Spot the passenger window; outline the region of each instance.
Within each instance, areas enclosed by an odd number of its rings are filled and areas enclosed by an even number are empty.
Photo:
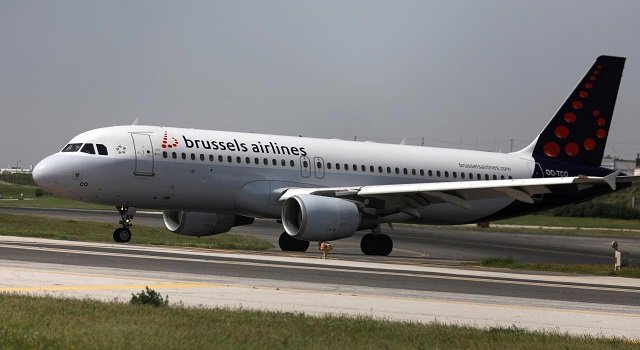
[[[338,163],[336,163],[336,170],[340,170],[340,164]]]
[[[308,163],[305,159],[303,162],[303,167],[306,168],[308,167]],[[265,163],[266,165],[266,162]]]
[[[281,166],[284,166],[282,167],[286,166],[286,162],[283,158],[281,161]]]
[[[445,171],[444,174],[447,179],[449,176],[449,172],[447,171]]]
[[[453,178],[457,178],[457,172],[453,172],[453,174],[452,172]]]
[[[366,166],[365,165],[361,165],[361,170],[362,172],[366,172]]]
[[[227,161],[228,163],[232,163],[233,161],[233,160],[232,156],[227,156]]]
[[[409,169],[405,168],[404,167],[403,172],[406,176],[408,174],[408,170]]]
[[[183,160],[186,159],[186,155],[187,154],[183,153],[182,152],[181,157]]]
[[[322,163],[318,161],[316,165],[317,165],[317,169],[321,169],[322,167]]]
[[[469,176],[468,176],[470,180],[473,180],[473,173],[469,173]]]
[[[213,162],[214,160],[214,156],[213,155],[209,155],[209,161]]]
[[[370,172],[375,172],[375,170],[374,166],[370,165],[369,170],[370,168]]]
[[[412,169],[412,175],[416,175],[416,170],[414,169]]]
[[[465,173],[461,173],[461,178],[464,179],[465,179]]]
[[[294,160],[290,160],[290,166],[293,167],[295,166],[295,164]]]
[[[245,158],[246,164],[250,164],[251,161],[249,157],[247,157]]]
[[[263,159],[263,164],[266,165],[268,165],[268,159],[266,158]],[[306,168],[306,165],[305,166]]]
[[[482,177],[480,173],[475,174],[477,175],[477,179],[480,180],[482,179]]]
[[[489,180],[490,179],[488,174],[485,174],[485,180]]]
[[[493,180],[497,180],[497,175],[493,175]]]
[[[272,159],[272,163],[274,167],[275,166],[277,165],[277,160],[276,159]]]
[[[239,155],[236,159],[236,161],[239,165],[240,164],[242,163],[242,159]]]
[[[222,155],[219,155],[218,157],[218,161],[221,162],[223,162],[223,158],[224,159]]]
[[[80,143],[73,143],[67,145],[63,148],[62,152],[76,152],[81,148],[82,144]]]
[[[433,176],[433,174],[432,170],[428,170],[428,176],[431,177]]]
[[[439,170],[437,171],[436,172],[437,177],[441,177],[441,173]]]
[[[172,158],[175,159],[177,158],[177,153],[176,152],[172,152]]]
[[[420,176],[424,176],[424,174],[425,174],[423,169],[420,169]]]
[[[331,169],[331,167],[332,167],[330,162],[328,162],[327,165],[327,169]]]
[[[190,158],[191,156],[191,160],[195,160],[195,158],[196,158],[194,153],[191,153]]]
[[[391,174],[391,168],[389,167],[386,168],[388,174]]]
[[[96,144],[96,147],[99,155],[108,155],[108,151],[106,146],[102,144]]]
[[[205,160],[205,155],[204,154],[200,154],[200,160],[203,161]]]
[[[399,169],[397,166],[395,169],[395,173],[398,174],[399,174]]]
[[[257,166],[259,163],[259,158],[256,157],[254,160],[254,162]]]
[[[506,176],[502,175],[500,176],[501,180],[504,180],[506,178],[504,177]]]
[[[357,165],[355,164],[353,164],[353,171],[357,171]]]
[[[163,153],[163,158],[167,158],[168,157],[168,153],[166,151],[163,151],[162,155]]]
[[[349,168],[348,164],[344,164],[344,170],[347,171],[349,170]]]
[[[378,172],[381,173],[383,172],[383,167],[382,166],[378,166]]]
[[[88,143],[82,147],[81,152],[89,154],[95,154],[95,151],[93,145],[94,144]]]
[[[508,179],[513,179],[513,177],[511,176],[509,176]]]

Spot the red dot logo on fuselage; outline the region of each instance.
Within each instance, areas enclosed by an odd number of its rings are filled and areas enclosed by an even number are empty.
[[[161,147],[164,148],[174,148],[178,146],[178,141],[176,138],[172,137],[171,138],[173,142],[172,143],[168,143],[168,136],[166,130],[164,133]]]

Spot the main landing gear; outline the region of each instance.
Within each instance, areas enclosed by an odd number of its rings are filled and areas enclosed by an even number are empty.
[[[364,235],[361,241],[361,251],[366,255],[386,256],[390,254],[393,249],[393,241],[388,235],[380,233],[380,229],[379,228],[372,230],[374,232]]]
[[[287,251],[304,252],[308,249],[309,245],[309,241],[306,241],[295,239],[285,232],[280,235],[279,241],[279,245],[282,251]]]
[[[136,209],[132,207],[129,207],[127,203],[117,206],[116,207],[122,219],[118,222],[123,226],[115,230],[113,234],[113,238],[115,242],[122,243],[129,242],[131,238],[131,232],[129,228],[132,226],[131,221],[135,213]]]

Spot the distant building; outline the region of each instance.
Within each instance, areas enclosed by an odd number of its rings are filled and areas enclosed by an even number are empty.
[[[33,169],[29,168],[30,169],[15,167],[7,167],[9,168],[0,169],[0,174],[4,175],[11,174],[31,174]]]
[[[601,165],[601,167],[613,170],[619,170],[628,175],[640,175],[640,155],[634,160],[626,160],[607,157],[603,158]]]

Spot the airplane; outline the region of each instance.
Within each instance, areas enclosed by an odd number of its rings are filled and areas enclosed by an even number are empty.
[[[381,232],[381,225],[396,223],[452,225],[483,222],[527,214],[589,199],[628,187],[639,178],[604,168],[601,164],[624,66],[625,57],[599,56],[545,127],[526,148],[512,153],[502,153],[261,134],[136,125],[99,128],[79,134],[58,152],[43,159],[33,170],[33,177],[38,186],[53,194],[81,201],[117,206],[121,226],[112,233],[115,242],[128,242],[131,238],[131,223],[137,208],[161,209],[166,228],[173,233],[190,236],[209,236],[229,231],[232,227],[251,224],[256,217],[278,220],[284,228],[278,242],[282,251],[307,251],[310,241],[324,242],[351,237],[358,231],[367,230],[360,243],[363,254],[385,256],[392,252],[393,242],[390,236]]]

